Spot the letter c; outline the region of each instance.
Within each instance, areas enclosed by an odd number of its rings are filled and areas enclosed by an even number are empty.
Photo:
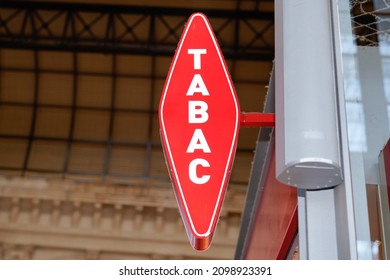
[[[208,182],[210,178],[210,175],[204,175],[200,177],[198,177],[197,172],[196,170],[198,165],[200,165],[203,167],[210,167],[210,165],[208,161],[204,159],[199,158],[191,161],[189,165],[189,177],[192,182],[196,184],[204,184]]]

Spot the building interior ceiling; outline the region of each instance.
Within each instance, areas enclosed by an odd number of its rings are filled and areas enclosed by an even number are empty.
[[[161,150],[157,113],[160,96],[175,48],[186,20],[192,11],[201,10],[208,14],[225,56],[239,99],[242,112],[261,112],[273,58],[273,22],[272,1],[203,1],[204,5],[198,6],[191,1],[165,1],[163,7],[147,6],[148,1],[142,1],[143,7],[121,7],[115,6],[103,7],[94,3],[102,1],[85,1],[84,5],[65,3],[22,2],[14,1],[1,3],[1,74],[0,148],[1,152],[0,169],[2,173],[25,176],[48,175],[66,178],[77,177],[81,180],[99,180],[123,183],[170,185],[169,179]],[[246,190],[258,129],[244,129],[240,131],[237,155],[231,177],[231,185]],[[121,4],[134,5],[139,1],[120,1]]]
[[[233,258],[255,145],[259,129],[249,128],[240,130],[237,152],[217,232],[225,232],[225,239],[216,237],[214,244],[204,255],[195,254],[186,240],[184,226],[180,220],[161,146],[157,113],[160,96],[173,55],[186,21],[193,12],[203,12],[211,22],[228,65],[243,112],[262,112],[273,58],[273,1],[263,0],[153,1],[107,0],[63,1],[0,1],[0,8],[0,258]],[[77,238],[92,233],[76,227],[89,226],[100,229],[90,239],[105,246],[100,247]],[[128,235],[131,254],[115,243],[127,229]],[[155,233],[147,233],[149,219],[153,221]],[[119,231],[110,235],[104,227],[104,223]],[[68,228],[76,231],[68,234],[69,241],[60,238]],[[41,239],[56,240],[47,246]],[[168,247],[157,246],[154,242],[165,242]],[[48,225],[56,232],[55,236],[48,231]],[[153,242],[143,240],[150,234]],[[178,239],[186,245],[176,245]],[[79,245],[63,246],[72,242]]]

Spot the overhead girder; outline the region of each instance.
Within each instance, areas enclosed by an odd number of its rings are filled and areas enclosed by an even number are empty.
[[[270,61],[274,59],[274,40],[273,35],[274,17],[273,12],[264,11],[199,9],[135,6],[43,2],[14,1],[0,1],[0,47],[5,48],[44,50],[95,52],[149,55],[173,56],[178,41],[187,19],[193,12],[202,12],[208,16],[226,58],[231,59]]]

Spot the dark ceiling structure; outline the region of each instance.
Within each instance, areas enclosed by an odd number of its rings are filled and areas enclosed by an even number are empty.
[[[147,184],[151,181],[158,185],[169,186],[170,182],[162,155],[157,116],[158,101],[166,73],[187,19],[193,12],[203,12],[208,16],[227,62],[240,99],[241,109],[248,111],[261,111],[274,54],[273,11],[254,1],[233,2],[231,6],[221,10],[221,1],[210,1],[218,4],[216,8],[177,7],[168,5],[157,7],[150,4],[146,6],[109,4],[46,1],[0,1],[0,47],[3,51],[3,62],[0,68],[3,86],[0,96],[0,106],[2,118],[0,133],[1,150],[6,154],[0,162],[0,171],[6,174],[44,176],[48,175],[63,178],[112,178],[122,184]],[[240,135],[235,167],[231,177],[231,185],[238,186],[244,193],[247,186],[258,130],[244,130]],[[28,79],[21,84],[16,81],[21,77]],[[15,65],[16,60],[23,60],[22,64]]]
[[[35,2],[3,1],[0,4],[0,47],[45,50],[75,51],[132,54],[173,56],[180,35],[187,18],[194,12],[205,12],[211,21],[216,23],[215,32],[226,58],[236,59],[264,60],[269,61],[273,59],[273,31],[273,12],[266,11],[207,10],[182,8],[136,6],[104,5],[71,3]]]

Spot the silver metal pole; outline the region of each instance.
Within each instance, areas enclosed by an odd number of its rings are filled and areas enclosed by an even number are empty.
[[[339,17],[339,4],[347,5],[348,1],[327,0],[309,1],[287,0],[275,0],[276,48],[275,68],[276,72],[276,109],[277,121],[276,125],[277,175],[280,180],[298,188],[299,241],[300,259],[358,259],[355,215],[350,157],[349,150],[343,80]]]

